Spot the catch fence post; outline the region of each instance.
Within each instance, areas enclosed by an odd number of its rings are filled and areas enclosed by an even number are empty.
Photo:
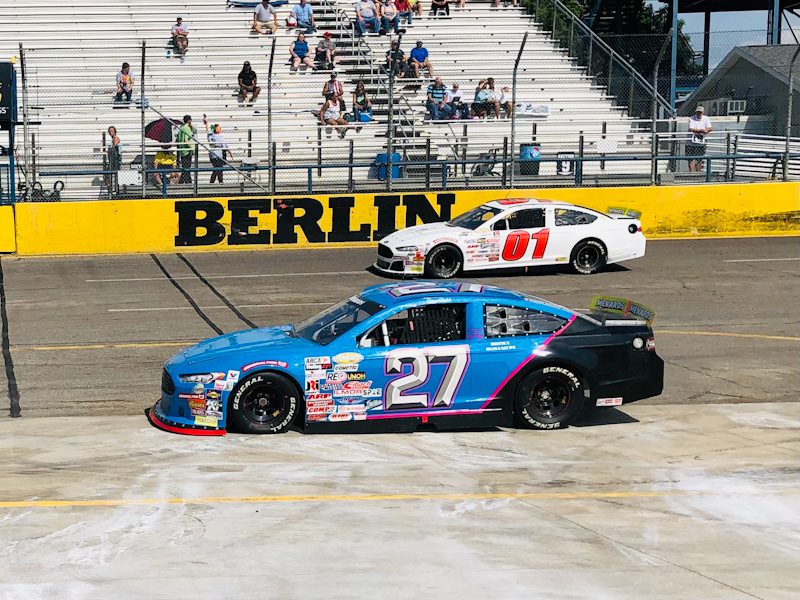
[[[145,136],[145,123],[146,117],[145,112],[146,108],[145,87],[146,48],[146,41],[143,39],[141,49],[140,100],[140,114],[141,128],[140,132],[141,142],[141,171],[142,175],[141,190],[141,194],[142,198],[146,198],[147,171],[147,166]]]

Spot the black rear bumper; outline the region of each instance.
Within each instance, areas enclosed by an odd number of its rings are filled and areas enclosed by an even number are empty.
[[[664,377],[664,361],[653,351],[647,351],[638,356],[629,370],[625,378],[614,380],[606,380],[597,382],[591,390],[592,404],[596,404],[597,399],[604,398],[622,398],[622,403],[624,404],[660,395],[663,391]]]

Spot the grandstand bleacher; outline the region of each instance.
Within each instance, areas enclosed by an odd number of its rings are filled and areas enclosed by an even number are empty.
[[[331,31],[343,57],[339,70],[349,111],[354,83],[363,78],[375,106],[375,120],[342,139],[316,121],[328,71],[289,73],[288,48],[295,35],[283,25],[291,5],[278,7],[281,28],[274,37],[275,53],[271,77],[268,69],[273,38],[250,33],[252,8],[226,5],[223,0],[70,0],[53,5],[39,0],[5,0],[0,6],[0,56],[21,60],[19,42],[24,51],[26,128],[30,148],[45,188],[58,178],[67,182],[64,198],[97,198],[108,194],[101,176],[62,176],[59,172],[102,168],[104,130],[114,124],[124,144],[123,162],[126,167],[141,154],[141,84],[142,42],[146,44],[145,81],[145,120],[155,120],[162,114],[178,119],[190,113],[199,127],[204,113],[221,126],[236,159],[232,164],[269,165],[271,140],[275,147],[275,189],[305,191],[312,177],[314,190],[347,190],[350,160],[362,165],[352,170],[360,189],[365,189],[375,156],[387,150],[389,79],[382,67],[392,36],[352,37],[353,3],[324,0],[312,1],[320,32],[308,40],[313,48],[323,31]],[[469,101],[479,80],[492,76],[499,86],[511,84],[514,64],[524,33],[529,33],[516,82],[516,100],[547,108],[539,116],[517,115],[514,145],[536,141],[547,153],[612,152],[650,156],[650,133],[626,113],[522,8],[495,8],[489,2],[468,2],[462,11],[453,6],[450,17],[416,17],[401,40],[406,53],[417,39],[424,40],[436,72],[448,86],[457,80]],[[511,141],[510,119],[429,122],[424,104],[427,81],[405,79],[394,84],[393,149],[406,161],[475,159]],[[263,90],[255,107],[241,107],[236,100],[236,76],[245,60],[251,61]],[[114,77],[122,62],[128,61],[137,80],[132,104],[121,106],[113,102]],[[621,164],[586,163],[583,174],[618,172],[620,178],[651,173],[649,159]],[[183,61],[169,55],[169,29],[179,15],[190,28],[189,52]],[[263,172],[252,172],[247,178],[228,177],[225,186],[258,192],[273,184]],[[431,169],[407,166],[398,185],[419,186]],[[470,186],[470,167],[451,165],[449,186]],[[542,163],[540,175],[557,183],[556,162]],[[131,195],[140,195],[135,173],[126,173]],[[289,166],[342,164],[332,169],[289,169]],[[194,188],[180,185],[169,194],[192,194]],[[148,139],[146,155],[152,156],[159,146]],[[200,167],[208,167],[207,151],[200,150]],[[268,115],[268,96],[272,96],[271,124]],[[159,195],[155,187],[147,195]],[[208,173],[199,174],[204,184]]]

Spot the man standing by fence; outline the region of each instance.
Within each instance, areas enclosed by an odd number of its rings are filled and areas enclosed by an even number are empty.
[[[178,158],[181,171],[179,183],[192,183],[191,171],[193,159],[195,153],[196,141],[194,136],[196,131],[192,125],[192,119],[190,115],[183,116],[183,125],[179,128],[177,136]]]
[[[712,131],[712,126],[709,118],[704,115],[704,107],[698,104],[694,114],[690,117],[688,127],[691,136],[689,140],[686,144],[686,154],[688,158],[689,172],[701,172],[703,169],[703,163],[702,156],[704,156],[706,151],[706,135]]]

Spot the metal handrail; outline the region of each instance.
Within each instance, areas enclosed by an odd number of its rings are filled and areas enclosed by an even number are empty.
[[[633,77],[643,86],[650,96],[654,95],[658,98],[658,102],[668,115],[675,116],[675,111],[670,105],[668,101],[655,91],[652,85],[624,58],[620,55],[582,21],[566,6],[559,0],[543,0],[546,2],[553,2],[554,14],[556,6],[562,13],[568,15],[571,21],[571,26],[577,26],[582,32],[590,37],[593,45],[597,45],[608,53],[612,59],[616,61]],[[555,40],[555,27],[553,27],[551,33]],[[536,3],[538,13],[538,0]]]

